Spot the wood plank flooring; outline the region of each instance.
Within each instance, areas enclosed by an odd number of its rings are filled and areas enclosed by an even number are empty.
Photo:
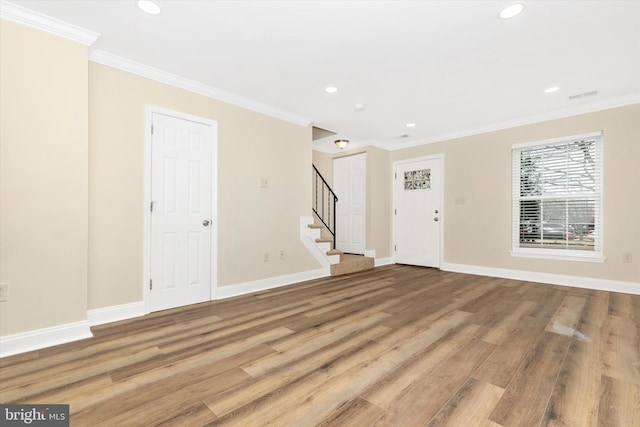
[[[93,327],[94,338],[0,359],[0,403],[70,403],[72,426],[404,426],[640,426],[640,296],[588,290],[453,273],[411,266],[393,265],[348,275],[315,280],[264,292],[155,313],[141,318]]]

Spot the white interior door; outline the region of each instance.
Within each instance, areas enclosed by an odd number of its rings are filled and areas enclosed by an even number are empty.
[[[152,118],[151,161],[151,199],[150,292],[150,310],[154,311],[211,300],[211,236],[214,223],[212,216],[212,159],[213,131],[212,126],[153,112]]]
[[[334,159],[333,166],[333,177],[334,191],[338,199],[336,207],[336,247],[346,253],[359,254],[364,254],[365,250],[366,224],[365,220],[366,194],[366,153]]]
[[[395,262],[398,263],[440,268],[441,261],[442,199],[443,182],[442,175],[442,157],[416,159],[394,163],[394,238]]]

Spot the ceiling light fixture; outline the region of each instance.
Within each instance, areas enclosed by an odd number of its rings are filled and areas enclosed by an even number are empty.
[[[520,4],[513,4],[511,5],[506,7],[500,11],[499,16],[502,19],[507,19],[512,18],[520,14],[524,9],[524,5]]]
[[[364,110],[365,106],[364,104],[357,104],[354,106],[354,110],[359,112]]]
[[[559,90],[559,87],[555,86],[551,87],[550,87],[544,90],[544,93],[548,94],[551,93],[555,92]]]
[[[339,139],[334,141],[335,145],[341,150],[346,148],[348,146],[349,142],[349,140],[345,139]]]
[[[337,88],[333,86],[330,86],[325,88],[325,92],[330,93],[335,93],[337,92]]]
[[[416,124],[414,123],[407,123],[406,126],[408,128],[412,128],[416,126]]]
[[[161,13],[161,9],[159,5],[152,1],[148,0],[141,0],[137,2],[137,6],[144,12],[148,14],[155,15],[157,15]]]

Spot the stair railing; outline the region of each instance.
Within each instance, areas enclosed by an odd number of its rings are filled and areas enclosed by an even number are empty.
[[[313,211],[330,233],[333,239],[332,248],[335,249],[336,235],[336,218],[335,211],[338,198],[316,167],[313,164],[314,176],[314,192],[315,190],[314,199]]]

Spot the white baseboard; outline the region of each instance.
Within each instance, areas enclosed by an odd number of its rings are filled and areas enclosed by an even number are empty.
[[[0,338],[0,358],[56,345],[93,337],[89,327],[146,315],[144,302],[139,302],[131,303],[91,310],[87,311],[88,320],[6,336]],[[329,268],[308,271],[237,284],[218,288],[218,299],[227,298],[279,287],[329,276]]]
[[[146,314],[145,309],[145,305],[143,301],[131,303],[90,310],[87,311],[87,319],[90,326],[94,326],[126,319],[142,316]]]
[[[329,271],[325,268],[314,270],[274,277],[247,282],[226,286],[218,287],[218,291],[217,295],[218,299],[223,299],[279,287],[329,276]]]
[[[394,263],[394,259],[392,257],[388,257],[386,258],[376,258],[375,261],[375,267],[376,267],[393,264]]]
[[[572,276],[517,270],[504,269],[469,265],[450,263],[443,263],[441,270],[446,271],[503,278],[510,279],[565,286],[598,290],[640,295],[640,283],[591,278],[589,277]]]
[[[11,335],[0,337],[0,357],[4,357],[66,343],[87,338],[93,337],[87,321],[80,321],[42,329]]]

